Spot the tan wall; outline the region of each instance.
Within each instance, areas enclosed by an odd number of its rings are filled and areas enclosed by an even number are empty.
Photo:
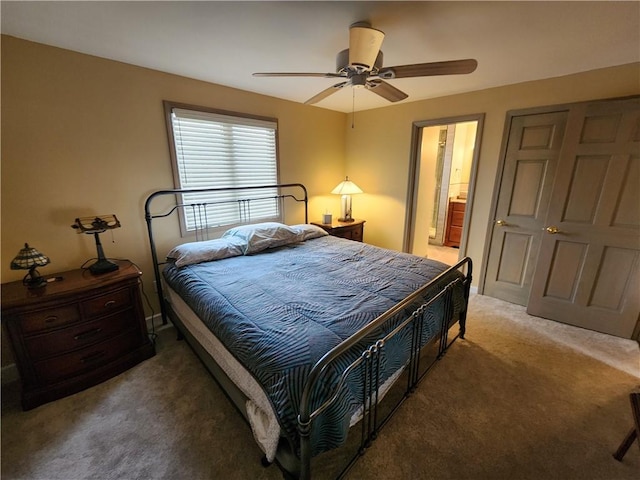
[[[604,98],[619,97],[640,94],[640,63],[545,80],[519,84],[463,94],[391,106],[357,113],[355,128],[347,128],[347,172],[366,194],[358,196],[353,215],[366,220],[365,237],[367,242],[388,248],[402,250],[412,128],[413,122],[482,113],[486,114],[481,147],[467,254],[476,262],[475,285],[479,276],[497,167],[499,158],[506,113],[510,110]]]
[[[9,270],[9,263],[26,241],[51,258],[51,264],[39,270],[44,275],[79,267],[96,254],[94,237],[76,234],[70,226],[77,216],[116,213],[123,227],[111,233],[101,235],[106,256],[131,259],[142,268],[146,293],[153,299],[151,266],[143,207],[147,195],[154,190],[173,187],[167,136],[162,103],[163,99],[277,118],[279,122],[279,145],[281,182],[303,182],[309,189],[311,217],[318,217],[325,208],[339,209],[339,199],[328,194],[344,175],[345,114],[241,91],[8,37],[2,35],[2,103],[1,262],[0,275],[3,282],[22,279],[25,272]],[[3,366],[11,358],[3,337]]]
[[[367,242],[398,250],[402,249],[412,122],[486,112],[468,254],[480,265],[506,111],[515,109],[640,93],[640,65],[636,64],[547,80],[398,105],[358,113],[353,130],[348,115],[198,81],[2,36],[2,81],[1,282],[21,279],[24,273],[9,270],[9,262],[25,241],[49,255],[53,263],[41,269],[44,275],[76,268],[95,255],[95,246],[90,236],[75,234],[70,225],[77,216],[116,213],[124,226],[103,239],[106,256],[131,259],[143,268],[147,294],[153,299],[151,269],[143,211],[144,198],[153,190],[173,187],[162,103],[164,99],[277,118],[279,122],[280,165],[282,182],[302,182],[309,188],[311,220],[318,218],[325,209],[339,212],[339,199],[328,193],[346,173],[366,193],[354,197],[354,217],[366,219],[365,236]],[[11,361],[3,334],[2,366]]]

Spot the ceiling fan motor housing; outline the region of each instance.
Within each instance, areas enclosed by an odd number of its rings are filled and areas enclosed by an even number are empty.
[[[375,72],[381,68],[383,63],[383,52],[379,51],[375,60],[374,65],[370,68],[360,65],[349,65],[349,48],[341,51],[337,54],[336,61],[336,72],[339,73],[352,71],[358,73],[369,71]]]

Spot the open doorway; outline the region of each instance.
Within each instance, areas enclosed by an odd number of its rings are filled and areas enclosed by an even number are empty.
[[[468,221],[473,201],[473,192],[484,114],[419,122],[413,124],[411,169],[409,175],[404,251],[452,264],[465,255]]]

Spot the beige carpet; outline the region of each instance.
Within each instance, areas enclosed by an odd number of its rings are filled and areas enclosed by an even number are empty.
[[[533,479],[620,480],[640,478],[640,449],[634,444],[621,464],[611,456],[633,423],[627,393],[640,383],[640,356],[637,343],[526,316],[523,308],[483,296],[473,296],[466,340],[456,342],[387,426],[347,478],[420,479]],[[2,479],[275,479],[282,478],[276,466],[264,468],[260,465],[261,452],[253,441],[250,430],[185,344],[174,340],[172,327],[159,332],[157,356],[113,379],[88,390],[22,413],[15,386],[2,389]],[[328,471],[339,454],[320,458],[319,478],[329,478]]]

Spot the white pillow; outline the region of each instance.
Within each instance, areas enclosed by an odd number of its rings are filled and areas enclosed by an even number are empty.
[[[302,241],[302,236],[299,231],[281,223],[273,222],[266,222],[257,224],[239,226],[228,230],[224,233],[222,238],[237,238],[245,242],[245,248],[243,253],[246,255],[259,252],[266,249],[285,245]]]
[[[192,242],[179,245],[173,248],[167,255],[167,259],[174,260],[177,267],[181,267],[198,263],[232,257],[242,255],[247,244],[239,238],[231,237],[229,238],[220,238],[212,240],[199,242]]]
[[[318,226],[310,224],[299,224],[291,226],[291,227],[299,232],[301,236],[303,241],[329,235],[325,230]]]

